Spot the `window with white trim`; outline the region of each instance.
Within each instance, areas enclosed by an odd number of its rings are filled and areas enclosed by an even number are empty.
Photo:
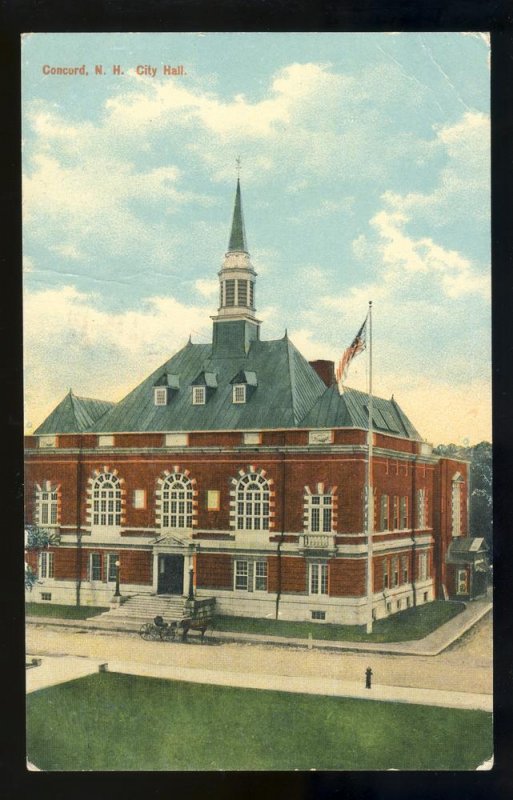
[[[384,531],[389,530],[389,499],[388,495],[381,495],[380,520],[380,530]]]
[[[270,517],[269,488],[268,482],[263,476],[256,472],[251,472],[241,477],[238,482],[236,492],[237,526],[238,530],[268,530]]]
[[[234,384],[232,391],[232,402],[236,404],[242,404],[246,403],[246,384]]]
[[[206,403],[206,386],[194,386],[192,394],[192,403],[195,405],[201,405]]]
[[[388,590],[389,586],[389,566],[388,559],[385,558],[383,561],[383,588]]]
[[[89,570],[90,580],[93,581],[101,581],[102,577],[102,558],[100,553],[91,553],[90,556]]]
[[[393,522],[392,529],[395,530],[399,529],[400,515],[400,498],[397,496],[393,496]]]
[[[328,564],[324,563],[311,563],[309,566],[309,588],[310,594],[324,595],[328,595]]]
[[[405,555],[401,557],[401,571],[402,583],[408,583],[409,579],[409,561],[408,556]]]
[[[462,506],[461,499],[461,491],[462,481],[459,476],[453,479],[452,484],[451,501],[452,523],[452,536],[457,537],[461,536],[461,510]]]
[[[236,560],[235,565],[235,590],[248,590],[249,582],[249,576],[248,561],[244,560]]]
[[[38,566],[39,578],[43,579],[50,578],[54,578],[54,555],[52,552],[44,551],[39,554],[39,562]]]
[[[184,474],[178,472],[167,477],[162,486],[161,495],[162,508],[161,515],[161,526],[164,528],[183,529],[191,528],[193,519],[193,486],[192,481]]]
[[[36,486],[36,517],[40,526],[56,526],[58,523],[58,493],[57,488],[50,486],[48,482],[41,488]]]
[[[168,401],[168,392],[167,387],[164,386],[160,387],[154,387],[154,402],[155,406],[166,406]]]
[[[428,562],[427,553],[420,553],[418,559],[418,568],[419,580],[426,580],[428,576]]]
[[[400,499],[400,528],[403,530],[407,529],[408,525],[408,497],[403,495]]]
[[[419,489],[417,492],[417,509],[418,515],[417,524],[420,529],[427,527],[427,508],[426,489]]]
[[[392,587],[397,587],[399,583],[399,560],[396,556],[392,558]]]
[[[307,503],[308,523],[308,531],[313,532],[323,532],[327,533],[332,532],[333,498],[333,494],[307,494],[305,498]]]
[[[92,488],[93,506],[93,513],[92,517],[94,526],[119,526],[121,523],[121,487],[119,479],[112,473],[100,473],[93,482]]]
[[[268,583],[268,566],[266,560],[260,561],[255,561],[255,571],[254,575],[255,583],[254,585],[255,591],[267,591]]]

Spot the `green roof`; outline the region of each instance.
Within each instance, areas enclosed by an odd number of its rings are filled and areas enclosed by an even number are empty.
[[[38,428],[34,431],[34,435],[74,433],[86,431],[96,424],[107,411],[116,405],[111,402],[89,398],[77,397],[71,390]]]
[[[233,251],[242,251],[247,252],[247,245],[242,208],[240,182],[238,178],[237,185],[230,240],[229,241],[228,252]]]
[[[326,387],[315,371],[287,337],[279,340],[267,341],[256,340],[251,342],[247,355],[235,355],[215,354],[211,344],[188,344],[146,379],[104,416],[93,428],[97,432],[136,431],[171,431],[287,428],[297,427],[307,412],[322,396]],[[165,406],[155,406],[153,389],[162,374],[171,373],[180,375],[180,388]],[[233,379],[242,372],[251,373],[253,391],[245,404],[232,403]],[[204,405],[192,405],[192,386],[197,385],[202,375],[209,375],[211,390]]]

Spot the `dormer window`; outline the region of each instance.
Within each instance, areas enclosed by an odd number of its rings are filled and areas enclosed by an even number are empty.
[[[205,404],[206,400],[206,386],[194,386],[193,389],[192,399],[193,405],[201,405]]]
[[[233,403],[242,404],[246,402],[246,384],[237,384],[233,386],[233,393],[232,395]]]
[[[168,395],[167,387],[159,387],[154,387],[154,402],[155,406],[163,406],[167,405],[167,401]]]

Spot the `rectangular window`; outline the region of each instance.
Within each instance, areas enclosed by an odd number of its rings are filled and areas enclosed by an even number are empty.
[[[464,595],[468,594],[468,574],[466,570],[457,570],[457,594],[464,594]]]
[[[408,561],[408,556],[402,556],[401,559],[401,565],[402,583],[408,583],[409,578]]]
[[[406,604],[407,608],[410,608],[411,606],[411,599],[412,598],[408,597],[406,599]]]
[[[207,490],[207,510],[212,511],[220,511],[220,490]]]
[[[235,306],[235,280],[230,279],[225,281],[225,306]]]
[[[262,436],[260,432],[243,432],[243,444],[248,445],[257,445],[261,444]]]
[[[398,586],[399,582],[399,561],[398,557],[392,557],[392,586],[394,587]]]
[[[176,432],[174,433],[169,433],[165,435],[165,447],[180,446],[188,446],[188,433]],[[198,388],[203,388],[202,386]]]
[[[56,447],[57,445],[57,436],[51,436],[47,435],[45,436],[40,436],[38,442],[39,448],[43,448]]]
[[[166,406],[168,399],[168,392],[167,387],[163,386],[164,387],[154,387],[154,402],[155,406]]]
[[[135,489],[133,493],[133,507],[136,509],[146,509],[146,491],[143,489]]]
[[[380,521],[380,529],[383,531],[389,530],[389,499],[388,495],[382,495],[381,498]]]
[[[317,594],[328,595],[328,564],[314,564],[316,563],[310,565],[310,594]]]
[[[107,578],[108,582],[115,582],[117,574],[117,568],[116,564],[119,558],[118,554],[108,553]]]
[[[393,530],[399,529],[400,512],[399,501],[399,497],[394,495],[393,502]]]
[[[389,588],[389,568],[388,559],[384,559],[383,564],[383,588],[385,589]]]
[[[419,489],[417,493],[418,515],[418,527],[421,529],[427,527],[427,517],[426,508],[427,504],[426,499],[426,489]]]
[[[112,435],[99,435],[98,438],[98,446],[101,447],[109,447],[114,446],[114,436]]]
[[[311,619],[314,620],[325,620],[326,618],[326,613],[327,612],[323,611],[313,610],[315,611],[311,611]]]
[[[234,563],[236,564],[235,577],[235,590],[248,590],[248,561],[240,561],[238,560]]]
[[[101,581],[102,574],[101,571],[101,553],[92,553],[90,557],[90,581]]]
[[[398,601],[397,599],[396,606],[397,610],[400,610],[402,605],[402,602],[400,598]]]
[[[428,575],[427,560],[427,552],[419,554],[418,562],[419,580],[426,580]]]
[[[206,400],[206,388],[203,386],[194,386],[193,389],[193,397],[192,401],[194,405],[205,404]]]
[[[44,552],[40,553],[39,558],[39,577],[45,579],[54,577],[54,554],[50,552]]]
[[[255,564],[255,591],[267,591],[268,580],[268,576],[267,561],[256,561]]]
[[[403,530],[407,529],[408,525],[408,497],[403,495],[400,499],[400,528]]]
[[[51,601],[52,597],[52,594],[50,593],[41,593],[41,600],[44,601]]]
[[[237,283],[238,295],[237,306],[248,306],[248,281],[244,280],[238,280]]]
[[[242,404],[246,402],[246,384],[240,384],[238,385],[234,385],[233,388],[232,399],[234,403]]]

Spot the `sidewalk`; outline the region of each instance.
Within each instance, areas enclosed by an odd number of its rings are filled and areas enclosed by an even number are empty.
[[[114,660],[107,663],[109,672],[213,685],[339,697],[464,709],[480,710],[490,712],[494,709],[492,695],[419,688],[390,686],[376,684],[367,690],[362,683],[309,676],[300,677],[264,674],[244,674],[226,671],[200,669]],[[98,672],[102,660],[67,656],[42,656],[42,666],[27,671],[27,693],[31,692]]]
[[[323,649],[333,651],[349,651],[404,655],[437,656],[463,635],[488,613],[492,610],[492,603],[488,598],[469,602],[464,611],[441,626],[423,639],[395,643],[355,642],[344,640],[312,640],[279,636],[240,633],[236,632],[214,631],[207,632],[207,637],[226,642],[237,642]],[[103,631],[134,633],[139,631],[140,623],[118,620],[114,623],[95,617],[85,620],[74,620],[38,617],[26,617],[27,624],[36,624]]]

